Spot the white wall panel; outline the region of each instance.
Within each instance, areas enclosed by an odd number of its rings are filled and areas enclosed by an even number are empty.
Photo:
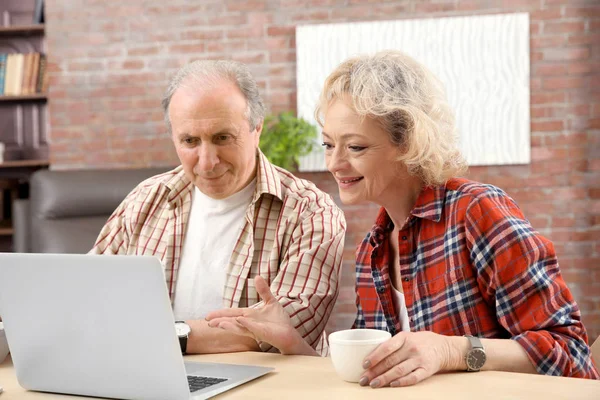
[[[297,55],[297,94],[298,114],[315,124],[314,109],[324,81],[328,75],[340,62],[353,55],[375,52],[386,49],[400,49],[428,66],[445,84],[449,101],[456,113],[461,149],[470,165],[524,164],[530,162],[529,69],[529,18],[527,13],[510,14],[338,24],[306,25],[296,27]],[[320,145],[318,150],[301,160],[301,171],[326,170]]]

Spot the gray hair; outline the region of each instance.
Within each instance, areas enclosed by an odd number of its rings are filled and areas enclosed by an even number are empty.
[[[333,101],[348,97],[356,113],[362,117],[372,117],[382,126],[389,135],[392,143],[404,150],[400,159],[408,168],[409,172],[418,177],[427,185],[441,185],[448,179],[462,174],[466,169],[466,164],[457,146],[457,135],[453,113],[447,101],[443,84],[423,65],[400,51],[389,50],[379,52],[373,55],[363,55],[348,59],[338,66],[326,80],[315,112],[318,123],[323,126],[323,117],[328,107]]]
[[[188,64],[179,69],[170,81],[167,89],[162,100],[165,121],[169,131],[171,130],[171,123],[168,112],[171,99],[177,89],[191,81],[202,88],[209,88],[226,80],[236,85],[246,99],[247,105],[246,116],[252,131],[264,118],[265,114],[265,106],[258,91],[258,87],[254,78],[245,64],[239,62],[228,60],[199,60]]]

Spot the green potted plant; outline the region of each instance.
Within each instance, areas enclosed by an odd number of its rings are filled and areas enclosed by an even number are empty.
[[[316,127],[305,120],[297,117],[290,111],[280,113],[277,115],[268,115],[265,119],[259,145],[262,151],[272,163],[288,170],[293,171],[297,169],[299,162],[299,157],[310,154],[315,145],[315,140],[317,137],[317,131]]]

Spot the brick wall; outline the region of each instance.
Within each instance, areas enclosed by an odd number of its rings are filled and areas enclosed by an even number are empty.
[[[168,77],[183,63],[202,58],[232,58],[249,64],[272,111],[295,109],[295,46],[294,27],[299,24],[414,18],[496,13],[529,12],[531,17],[531,98],[532,160],[531,165],[471,168],[469,178],[501,186],[516,199],[535,227],[555,242],[563,273],[581,307],[584,321],[593,340],[600,332],[600,4],[595,0],[411,0],[389,1],[350,0],[252,0],[248,1],[196,0],[106,2],[102,0],[47,0],[47,46],[50,57],[50,85],[51,157],[54,168],[126,167],[175,164],[176,160],[163,125],[159,102]],[[371,225],[375,206],[344,207],[349,225],[345,255],[343,287],[331,325],[335,329],[349,327],[353,316],[353,249]],[[335,184],[327,173],[303,174],[337,197]]]

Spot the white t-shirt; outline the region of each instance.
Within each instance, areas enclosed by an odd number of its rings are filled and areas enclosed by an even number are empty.
[[[406,332],[410,332],[410,328],[408,312],[406,307],[405,298],[403,293],[399,291],[392,285],[393,299],[396,311],[398,309],[401,326],[401,330]]]
[[[241,191],[225,199],[216,200],[207,196],[195,187],[192,196],[192,202],[180,261],[174,300],[174,315],[176,320],[203,319],[209,312],[223,308],[223,294],[226,270],[236,242],[244,225],[246,211],[251,201],[256,185],[256,180],[254,180]]]

